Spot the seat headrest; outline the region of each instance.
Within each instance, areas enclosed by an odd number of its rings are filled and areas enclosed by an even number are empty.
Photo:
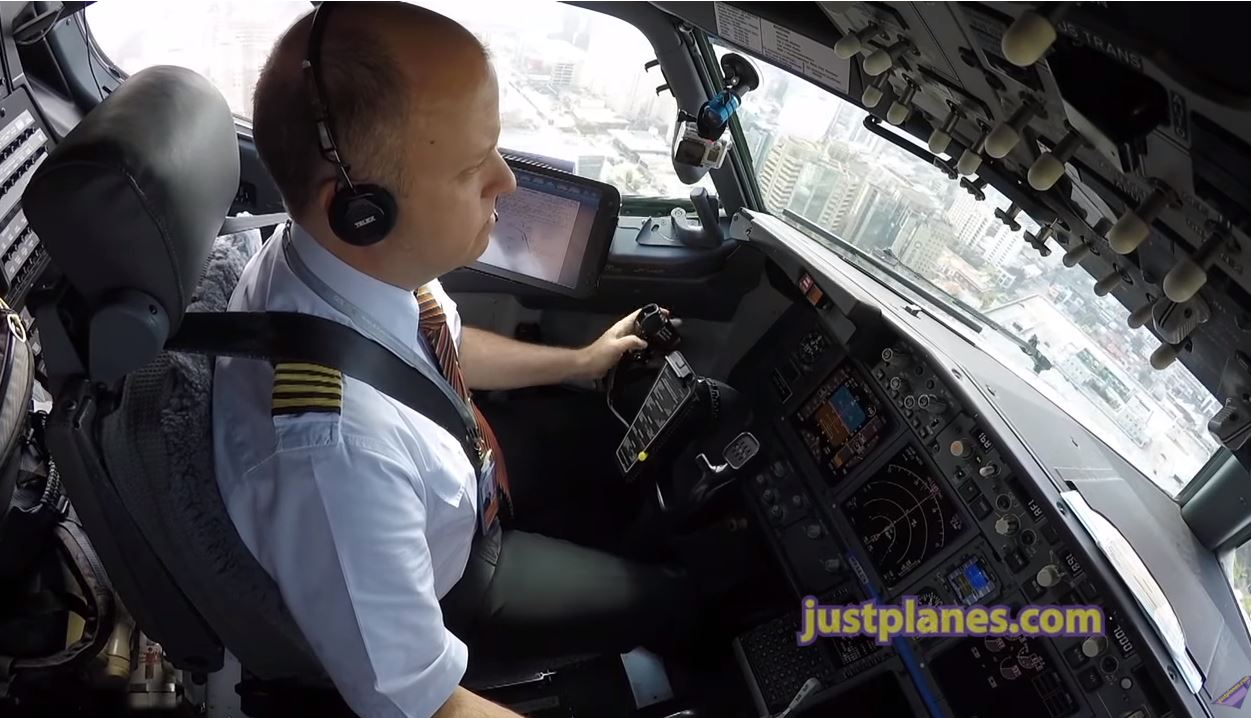
[[[97,344],[100,314],[114,311],[114,317],[103,323],[128,333],[168,335],[177,329],[220,227],[236,193],[239,181],[239,158],[235,124],[227,102],[209,81],[185,67],[155,66],[133,75],[91,112],[69,133],[35,172],[22,198],[25,214],[57,266],[86,301],[92,316],[93,351]],[[140,313],[151,313],[150,328],[136,328],[134,321]],[[158,351],[167,337],[151,336],[143,342]],[[119,324],[116,311],[120,304],[130,304]],[[132,354],[123,363],[144,359]]]

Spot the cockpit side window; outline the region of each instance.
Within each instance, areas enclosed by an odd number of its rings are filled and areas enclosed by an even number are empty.
[[[666,81],[658,68],[645,69],[656,53],[645,36],[634,25],[598,12],[551,1],[517,3],[505,0],[466,3],[432,0],[418,3],[453,18],[475,33],[487,46],[499,75],[501,94],[501,150],[537,157],[562,169],[618,186],[623,196],[685,198],[691,190],[674,175],[670,150],[678,105],[670,93],[656,90]],[[101,53],[126,74],[157,64],[181,65],[201,73],[217,86],[245,126],[251,112],[251,96],[260,70],[274,42],[290,24],[310,10],[308,2],[261,3],[232,0],[188,3],[141,0],[134,2],[99,2],[88,7],[86,19]],[[714,191],[707,176],[699,183]]]

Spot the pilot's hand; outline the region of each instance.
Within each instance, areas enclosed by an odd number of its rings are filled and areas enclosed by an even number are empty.
[[[619,320],[593,343],[579,350],[582,379],[594,380],[602,378],[618,363],[626,352],[647,348],[647,342],[633,333],[635,320],[641,310],[637,310]]]

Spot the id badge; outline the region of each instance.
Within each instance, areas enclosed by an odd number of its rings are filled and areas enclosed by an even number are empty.
[[[485,535],[498,518],[499,506],[498,486],[496,480],[496,467],[492,452],[487,451],[483,460],[478,482],[479,514],[479,520],[480,528]]]

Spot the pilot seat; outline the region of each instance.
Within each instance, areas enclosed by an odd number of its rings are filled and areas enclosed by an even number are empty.
[[[226,649],[241,663],[245,678],[237,687],[248,715],[326,713],[331,702],[348,715],[282,601],[277,586],[243,544],[227,513],[214,476],[210,404],[213,363],[210,357],[164,351],[187,312],[223,311],[243,267],[261,243],[258,230],[218,237],[240,181],[235,121],[225,100],[206,79],[184,68],[157,66],[135,74],[84,118],[35,173],[22,201],[27,215],[61,274],[30,299],[41,334],[53,406],[46,436],[67,490],[121,600],[147,636],[160,643],[172,664],[199,680],[223,667]],[[464,685],[479,692],[495,685],[498,671],[474,666]],[[533,672],[511,665],[510,683]]]

